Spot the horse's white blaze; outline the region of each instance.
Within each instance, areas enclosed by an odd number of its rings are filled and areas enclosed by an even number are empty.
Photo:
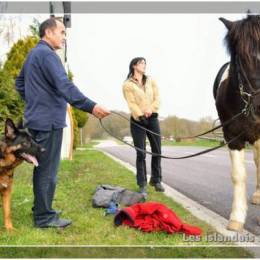
[[[256,193],[253,195],[257,194],[260,198],[260,139],[258,139],[254,144],[253,149],[254,155],[254,159],[256,167],[256,178],[257,182],[256,189]]]
[[[232,211],[230,216],[230,220],[239,221],[237,222],[245,223],[247,208],[246,182],[245,156],[245,154],[244,149],[243,149],[239,151],[237,150],[230,150],[230,154],[232,166],[231,174],[233,185],[234,191],[233,196]]]

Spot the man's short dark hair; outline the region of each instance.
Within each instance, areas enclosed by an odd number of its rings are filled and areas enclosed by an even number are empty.
[[[46,29],[53,29],[57,27],[57,25],[56,20],[58,20],[54,18],[50,18],[46,20],[40,24],[39,30],[39,34],[40,38],[42,38],[46,35],[45,34]]]

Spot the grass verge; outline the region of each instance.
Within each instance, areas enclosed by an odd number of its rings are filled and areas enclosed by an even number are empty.
[[[214,147],[220,145],[220,142],[213,140],[195,139],[196,140],[191,139],[193,140],[184,140],[180,142],[170,141],[162,141],[162,145],[173,146],[186,146],[209,147]]]
[[[164,195],[154,191],[152,187],[149,187],[149,200],[163,203],[174,210],[179,217],[185,222],[202,227],[204,234],[200,242],[186,242],[182,234],[169,235],[165,233],[143,233],[135,229],[124,227],[113,227],[113,216],[104,216],[104,209],[97,209],[92,207],[91,199],[97,185],[104,184],[118,185],[132,190],[136,190],[135,178],[131,172],[100,152],[92,149],[89,145],[85,150],[75,151],[73,161],[62,161],[59,173],[59,181],[54,202],[54,208],[63,210],[62,217],[73,219],[73,225],[63,230],[51,229],[33,229],[31,211],[33,199],[32,192],[32,167],[25,163],[16,170],[12,203],[13,223],[17,230],[9,234],[1,227],[0,246],[15,246],[11,248],[0,248],[0,256],[5,257],[121,257],[234,257],[253,257],[242,248],[224,247],[203,247],[210,244],[205,238],[205,234],[214,234],[215,230],[186,211],[183,207]],[[2,218],[0,218],[0,225],[3,226]],[[92,245],[99,247],[85,247]],[[23,245],[28,247],[18,247]],[[127,247],[133,245],[136,247]]]

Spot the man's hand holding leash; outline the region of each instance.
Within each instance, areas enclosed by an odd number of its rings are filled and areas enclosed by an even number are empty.
[[[103,106],[96,104],[93,109],[92,114],[99,119],[101,119],[109,115],[110,115],[110,111],[103,107]]]

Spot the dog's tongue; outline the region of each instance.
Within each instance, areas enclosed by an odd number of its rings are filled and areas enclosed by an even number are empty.
[[[36,157],[33,156],[29,154],[23,153],[22,156],[23,158],[30,162],[36,167],[38,167],[39,164],[36,158]]]

